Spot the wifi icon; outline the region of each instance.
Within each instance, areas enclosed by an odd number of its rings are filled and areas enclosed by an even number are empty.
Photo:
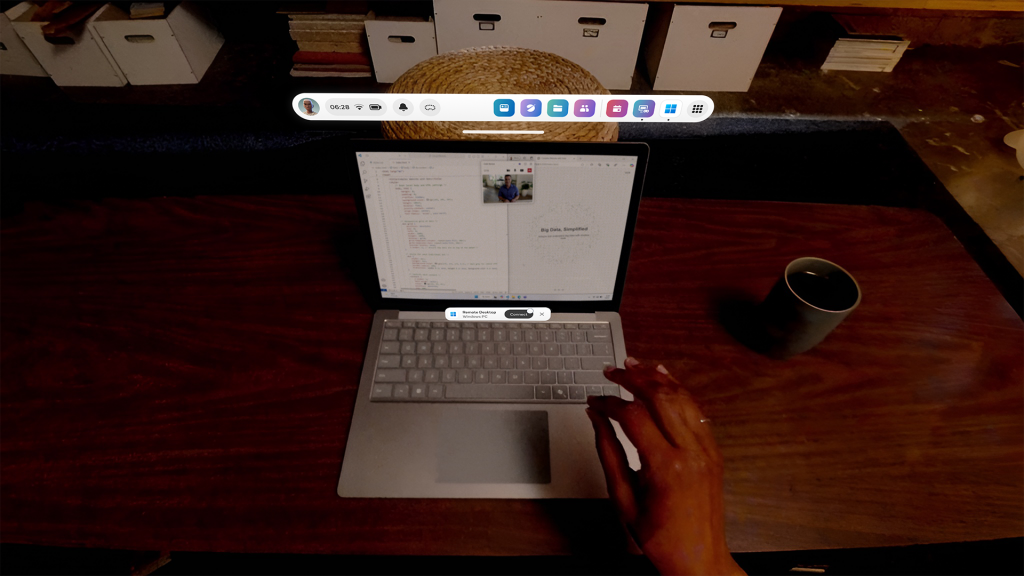
[[[355,106],[357,110],[361,110],[363,107],[364,106],[360,104],[356,104]]]

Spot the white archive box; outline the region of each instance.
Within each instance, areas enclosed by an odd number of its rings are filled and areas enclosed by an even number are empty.
[[[778,7],[669,5],[652,7],[653,31],[645,57],[654,90],[744,92],[748,90],[782,10]]]
[[[366,19],[365,24],[366,34],[377,82],[382,83],[392,83],[407,70],[417,64],[438,54],[435,36],[435,26],[432,18],[427,21],[395,18]]]
[[[597,78],[606,89],[630,89],[648,10],[647,3],[584,2],[551,0],[434,0],[435,20],[438,53],[480,46],[513,46],[541,50],[559,55],[585,68]]]
[[[34,4],[26,2],[20,6],[29,5],[17,18],[11,18],[11,24],[17,34],[57,85],[66,86],[124,86],[126,79],[94,29],[94,25],[102,16],[102,9],[94,14],[81,25],[74,28],[74,35],[63,40],[69,43],[53,44],[43,37],[42,28],[47,22],[34,22],[30,20],[38,7]]]
[[[105,5],[97,15],[102,16],[94,25],[111,55],[132,85],[194,84],[200,81],[223,45],[224,39],[200,5],[190,2],[181,2],[165,18],[131,19],[124,11],[112,4]]]
[[[16,18],[31,7],[31,3],[23,2],[0,14],[0,44],[2,48],[0,52],[0,74],[43,77],[49,76],[35,57],[14,30],[11,24],[11,20]]]

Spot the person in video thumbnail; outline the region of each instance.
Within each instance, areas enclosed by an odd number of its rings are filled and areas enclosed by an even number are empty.
[[[514,202],[519,199],[520,196],[518,188],[513,184],[511,175],[506,174],[504,178],[504,184],[499,189],[498,195],[501,202]]]
[[[311,99],[303,99],[302,103],[304,110],[304,114],[308,116],[313,116],[317,114],[313,108],[313,103]]]

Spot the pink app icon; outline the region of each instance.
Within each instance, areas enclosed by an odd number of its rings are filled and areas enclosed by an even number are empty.
[[[606,110],[606,116],[611,117],[623,117],[627,115],[630,106],[626,100],[612,100],[607,103]]]
[[[596,106],[594,100],[575,100],[574,115],[577,117],[591,117],[594,115]]]

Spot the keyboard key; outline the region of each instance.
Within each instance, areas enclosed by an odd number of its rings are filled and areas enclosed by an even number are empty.
[[[486,322],[476,322],[478,323],[474,323],[474,326],[478,328],[491,328],[491,324]]]
[[[416,348],[416,354],[430,354],[432,350],[432,346],[430,342],[418,342]]]
[[[412,382],[417,383],[423,382],[424,373],[423,370],[415,369],[417,370],[409,370],[407,377],[408,382]]]
[[[581,359],[582,370],[603,370],[605,366],[614,366],[614,359],[610,357],[585,357]]]
[[[445,383],[452,383],[456,382],[457,378],[457,371],[453,369],[446,369],[441,371],[441,381]]]
[[[589,323],[582,323],[580,324],[579,325],[579,330],[585,331],[593,329],[593,325]]]
[[[478,355],[466,355],[466,368],[477,369],[481,367],[481,357]]]
[[[532,400],[534,396],[534,387],[503,385],[461,385],[455,384],[445,386],[445,397],[449,399],[514,400]]]
[[[424,382],[429,383],[435,383],[439,382],[440,376],[440,370],[436,369],[428,369],[424,371]]]
[[[575,345],[570,343],[560,344],[560,354],[563,356],[575,356]]]
[[[383,335],[382,339],[386,341],[392,341],[397,339],[398,331],[397,329],[383,329]]]
[[[587,332],[587,340],[592,343],[599,342],[610,342],[610,331],[599,331],[593,330]]]
[[[462,341],[474,341],[476,336],[475,330],[471,329],[462,329]]]
[[[448,354],[465,354],[465,348],[464,343],[460,342],[448,342]]]
[[[529,342],[539,342],[539,332],[535,331],[526,331],[524,341]]]
[[[473,371],[469,369],[459,369],[458,372],[458,383],[472,383],[473,379]]]
[[[438,328],[433,328],[430,332],[430,341],[443,341],[445,338],[445,330]]]
[[[400,354],[400,344],[396,341],[386,341],[381,343],[380,354]]]
[[[403,323],[403,327],[406,328],[415,328],[416,326],[416,322],[414,321],[404,321]]]
[[[390,398],[392,395],[392,384],[374,384],[371,391],[371,398]]]
[[[433,363],[433,356],[427,355],[418,356],[417,367],[420,368],[428,368],[432,367]]]
[[[401,364],[403,368],[416,368],[416,355],[403,355],[402,358]]]
[[[506,384],[506,375],[505,371],[501,370],[490,370],[490,382],[493,384]]]
[[[418,321],[416,324],[417,328],[430,328],[430,322],[426,321]]]
[[[527,356],[516,356],[515,359],[515,368],[520,370],[524,370],[531,369],[532,365],[531,358]]]
[[[401,363],[401,357],[397,355],[380,355],[378,358],[378,368],[399,368]]]
[[[592,356],[592,344],[576,344],[576,355],[581,356]]]
[[[557,378],[557,382],[560,384],[573,384],[573,377],[572,372],[563,370],[556,372]]]
[[[535,389],[536,399],[540,400],[543,399],[551,399],[551,386],[537,386],[533,389]]]
[[[458,369],[465,368],[465,356],[461,355],[454,355],[450,357],[449,364],[450,368],[456,368]]]
[[[543,346],[545,347],[544,352],[547,356],[559,356],[559,345],[555,343],[551,342],[552,343],[547,343]]]
[[[522,335],[522,331],[518,329],[512,329],[508,331],[508,340],[511,342],[521,342],[523,337]]]
[[[501,342],[496,345],[495,349],[497,354],[502,355],[510,355],[512,352],[512,346],[507,342]]]
[[[593,354],[596,356],[613,356],[613,351],[611,343],[598,343],[592,344]]]
[[[538,370],[543,370],[547,369],[547,359],[544,357],[533,357],[532,362],[531,368]]]
[[[461,335],[461,331],[458,329],[447,329],[447,333],[446,340],[450,342],[460,340]]]
[[[488,382],[489,378],[489,372],[486,370],[475,370],[474,375],[474,382],[480,384],[484,384]]]
[[[599,384],[603,385],[612,384],[604,377],[603,372],[597,371],[576,371],[574,374],[574,379],[576,384]]]
[[[577,330],[578,328],[578,324],[574,323],[563,323],[563,328],[567,330]]]
[[[409,384],[396,384],[393,388],[392,398],[408,398],[409,392]]]
[[[588,385],[585,387],[586,395],[589,396],[602,396],[603,392],[602,387],[598,385]]]
[[[414,399],[425,399],[427,394],[427,386],[424,384],[418,384],[410,386],[410,397]]]
[[[578,330],[572,332],[571,335],[572,341],[576,343],[585,342],[586,340],[586,332]]]
[[[398,339],[402,341],[409,341],[413,340],[414,329],[404,328],[399,330]]]
[[[562,325],[559,323],[549,323],[548,325],[550,330],[558,330],[562,329]]]
[[[432,350],[434,354],[448,354],[448,343],[441,341],[439,342],[434,342]]]
[[[514,357],[510,356],[498,356],[498,368],[503,369],[510,369],[514,368]]]
[[[494,329],[492,332],[492,337],[493,341],[498,342],[504,342],[507,338],[507,334],[505,329]]]
[[[515,343],[513,346],[513,353],[517,356],[524,356],[528,354],[529,348],[528,343]]]
[[[496,354],[495,349],[495,344],[492,342],[482,342],[480,345],[480,353],[484,355],[491,355]]]
[[[563,357],[551,357],[546,360],[548,360],[548,369],[555,370],[563,370]]]
[[[547,324],[542,323],[538,323],[534,325],[536,330],[547,330],[548,328]]]
[[[615,385],[606,385],[602,387],[605,396],[613,396],[620,397],[619,386]]]
[[[556,336],[555,341],[559,343],[566,343],[570,341],[570,332],[565,330],[560,330],[556,332]]]
[[[540,343],[531,343],[529,346],[529,355],[534,356],[540,356],[544,355],[544,345]]]
[[[491,329],[478,329],[477,332],[477,340],[482,342],[491,340]]]
[[[507,372],[507,383],[512,384],[523,384],[523,375],[522,371],[516,370],[511,370]]]
[[[385,328],[393,328],[397,329],[402,327],[402,321],[398,320],[391,319],[387,320],[386,319],[384,324]]]
[[[525,370],[524,373],[524,384],[540,384],[539,376],[539,372],[534,370]]]
[[[522,329],[526,330],[530,330],[534,329],[535,325],[536,324],[530,323],[523,323],[525,324],[521,324]]]
[[[607,323],[596,323],[593,325],[595,330],[610,330],[610,325]]]
[[[541,384],[555,384],[557,380],[556,372],[547,370],[549,371],[543,371],[540,373],[541,379]]]
[[[564,370],[577,370],[581,369],[581,359],[577,357],[564,358]]]
[[[467,342],[464,343],[466,354],[480,354],[480,343],[476,342]]]
[[[440,384],[431,384],[428,388],[428,399],[443,399],[443,386]]]
[[[482,368],[487,369],[493,370],[498,368],[498,356],[492,355],[487,355],[482,357]]]
[[[567,386],[557,385],[552,387],[552,399],[557,400],[569,400],[568,390]]]
[[[544,343],[554,342],[555,338],[555,333],[551,331],[545,331],[540,334],[540,341]]]
[[[446,322],[438,322],[436,321],[431,323],[431,327],[435,329],[442,329],[446,328]]]
[[[575,400],[584,400],[586,396],[584,386],[569,386],[569,393],[570,399]]]

